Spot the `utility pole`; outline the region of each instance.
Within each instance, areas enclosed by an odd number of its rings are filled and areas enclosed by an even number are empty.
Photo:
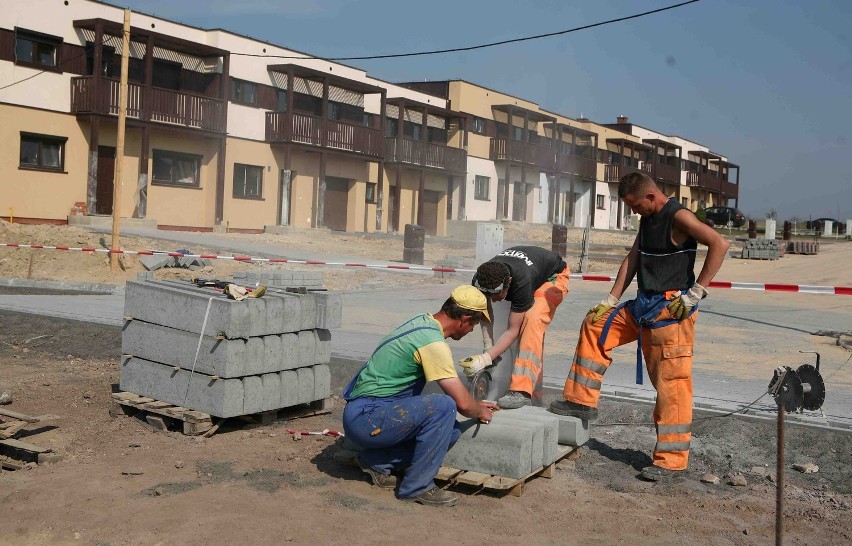
[[[128,73],[130,38],[130,19],[131,13],[130,9],[124,9],[124,16],[120,82],[119,105],[117,132],[117,140],[114,178],[112,240],[110,258],[111,271],[116,271],[118,264],[118,256],[117,252],[120,248],[119,236],[122,180],[121,181],[125,139],[125,131],[128,89]]]

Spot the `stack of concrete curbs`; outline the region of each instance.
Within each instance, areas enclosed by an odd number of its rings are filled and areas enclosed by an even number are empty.
[[[798,240],[796,241],[784,241],[786,244],[786,250],[788,253],[795,254],[814,255],[819,253],[819,242],[815,241],[804,241]]]
[[[577,418],[554,414],[541,407],[526,406],[515,410],[505,410],[494,413],[492,422],[486,425],[459,415],[458,420],[463,433],[444,459],[444,465],[462,470],[519,479],[555,462],[559,456],[559,445],[580,446],[589,440],[588,423]]]
[[[331,376],[329,367],[331,347],[330,329],[341,327],[342,301],[338,294],[318,290],[304,294],[286,292],[287,285],[269,287],[263,297],[237,301],[226,298],[221,291],[177,281],[127,282],[125,294],[125,322],[123,330],[120,389],[224,418],[270,411],[325,399],[331,395]]]
[[[295,287],[318,288],[323,286],[323,275],[321,271],[276,270],[258,271],[238,271],[233,273],[234,282],[246,286],[250,286],[261,284],[269,286],[286,287]]]
[[[779,241],[772,239],[746,239],[741,257],[744,259],[763,259],[778,260],[782,255],[782,251],[779,247]]]

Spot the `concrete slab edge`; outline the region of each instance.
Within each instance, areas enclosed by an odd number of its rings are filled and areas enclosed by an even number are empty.
[[[31,279],[6,278],[0,278],[0,286],[11,287],[37,288],[55,290],[69,290],[100,294],[124,294],[124,286],[100,283],[82,283],[66,281],[37,280]]]

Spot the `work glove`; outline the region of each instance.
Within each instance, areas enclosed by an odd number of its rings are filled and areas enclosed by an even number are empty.
[[[467,376],[472,378],[476,374],[492,364],[492,357],[486,352],[471,356],[461,360],[459,362],[464,372]]]
[[[619,299],[609,293],[606,298],[597,305],[593,307],[588,311],[587,315],[593,314],[592,321],[593,323],[598,321],[601,317],[611,309],[618,305]]]
[[[701,299],[707,295],[707,291],[702,285],[695,283],[686,293],[682,293],[671,301],[667,306],[668,310],[674,319],[681,320],[687,317],[692,309]]]

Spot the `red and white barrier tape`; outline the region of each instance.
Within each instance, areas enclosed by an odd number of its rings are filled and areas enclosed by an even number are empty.
[[[281,258],[264,258],[248,256],[229,256],[198,254],[189,254],[149,250],[138,251],[128,250],[113,250],[101,248],[57,246],[32,244],[0,243],[0,247],[28,249],[75,251],[110,254],[141,255],[157,255],[162,256],[228,260],[244,262],[269,263],[280,263],[368,268],[381,269],[442,272],[449,273],[474,273],[475,269],[467,269],[447,267],[434,267],[399,264],[376,264],[341,262],[332,262],[316,260],[301,260]],[[836,295],[852,295],[852,286],[825,286],[790,284],[733,282],[725,281],[712,281],[709,287],[739,290],[768,291]],[[572,274],[568,277],[572,280],[615,282],[615,276]]]

